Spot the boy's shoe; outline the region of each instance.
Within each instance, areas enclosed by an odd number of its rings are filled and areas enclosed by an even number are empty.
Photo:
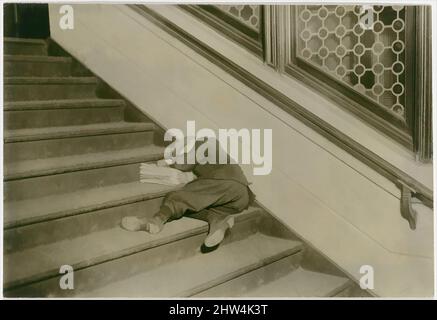
[[[204,242],[204,245],[209,248],[212,248],[218,246],[223,240],[225,236],[227,230],[233,227],[235,222],[234,218],[233,216],[229,216],[223,220],[222,221],[210,224],[210,227],[209,232]]]
[[[146,231],[152,234],[159,233],[163,229],[164,223],[160,219],[155,217],[151,218],[139,218],[135,216],[129,216],[123,218],[121,222],[121,226],[126,230],[131,231]]]
[[[201,253],[205,254],[208,253],[209,253],[218,249],[220,245],[220,244],[217,245],[213,247],[208,247],[204,244],[202,244],[200,248]]]

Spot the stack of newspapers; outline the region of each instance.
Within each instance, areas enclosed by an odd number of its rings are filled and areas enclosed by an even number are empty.
[[[143,163],[140,166],[140,183],[150,183],[166,185],[176,185],[185,184],[193,180],[197,177],[191,172],[184,172],[174,168],[159,166],[155,164]]]

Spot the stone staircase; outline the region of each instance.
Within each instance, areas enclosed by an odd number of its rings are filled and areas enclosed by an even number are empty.
[[[168,224],[159,235],[150,235],[144,232],[131,233],[119,228],[120,219],[127,215],[152,214],[158,209],[163,196],[173,188],[139,182],[139,163],[159,160],[163,155],[163,147],[156,143],[159,128],[150,121],[128,121],[129,101],[105,97],[98,90],[101,81],[90,73],[76,71],[76,60],[68,56],[51,56],[49,42],[44,40],[5,38],[4,49],[4,295],[10,297],[173,297],[266,296],[300,297],[351,296],[356,292],[356,285],[316,252],[305,244],[260,207],[250,208],[236,217],[236,224],[218,250],[205,254],[199,249],[207,232],[207,223],[186,217]],[[62,290],[59,284],[63,264],[74,268],[74,290]]]

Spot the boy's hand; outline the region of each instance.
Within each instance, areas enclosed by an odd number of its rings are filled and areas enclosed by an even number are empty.
[[[196,179],[196,176],[191,172],[178,172],[178,181],[181,183],[185,184],[190,182]]]
[[[160,160],[157,161],[157,166],[160,167],[168,167],[169,165],[169,163],[164,159]]]

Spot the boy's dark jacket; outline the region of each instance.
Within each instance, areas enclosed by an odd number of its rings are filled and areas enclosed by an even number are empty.
[[[214,139],[214,141],[208,141],[208,143],[215,143],[216,157],[216,163],[214,164],[207,163],[205,164],[198,163],[197,158],[195,164],[176,164],[172,166],[175,168],[184,171],[192,171],[196,175],[198,179],[232,180],[242,184],[248,186],[250,185],[241,168],[238,164],[230,164],[231,157],[227,154],[227,163],[223,164],[219,164],[219,156],[220,152],[224,152],[225,155],[226,152],[222,149],[218,140]],[[195,148],[190,152],[195,152],[202,144],[207,142],[201,141],[196,141]],[[253,203],[254,196],[249,188],[249,192]],[[208,156],[208,152],[206,152],[204,156]]]

